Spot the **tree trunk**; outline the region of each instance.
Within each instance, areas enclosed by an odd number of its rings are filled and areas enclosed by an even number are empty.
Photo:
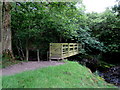
[[[20,45],[20,49],[22,56],[22,57],[24,61],[25,57],[22,46],[20,39],[19,41]]]
[[[19,57],[20,55],[20,60],[25,60],[26,59],[24,54],[22,46],[21,41],[22,40],[18,39],[15,44],[18,52]]]
[[[60,34],[59,42],[62,43],[62,36]]]
[[[1,60],[2,52],[2,10],[3,2],[0,2],[0,58]]]
[[[10,3],[8,2],[3,2],[3,10],[2,17],[3,15],[2,21],[3,25],[3,29],[2,33],[3,35],[2,40],[3,38],[2,46],[3,51],[4,50],[9,49],[7,50],[12,50],[11,43],[11,36],[10,23],[10,17],[11,19],[10,12]]]
[[[39,49],[37,49],[37,58],[39,62],[40,60],[39,53]]]
[[[10,13],[11,7],[10,2],[3,2],[2,5],[2,27],[1,32],[2,36],[1,40],[2,44],[2,51],[3,55],[5,55],[6,57],[6,55],[12,59],[14,59],[12,51],[11,38],[11,28],[10,24],[11,18]],[[10,55],[12,56],[9,56]]]

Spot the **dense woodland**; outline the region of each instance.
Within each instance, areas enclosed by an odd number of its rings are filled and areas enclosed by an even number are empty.
[[[3,27],[6,31],[3,30],[3,36],[8,35],[9,39],[5,39],[3,37],[3,47],[7,47],[11,45],[12,42],[12,47],[13,48],[9,50],[12,51],[15,58],[15,59],[22,60],[26,60],[30,59],[37,58],[36,52],[40,53],[39,54],[39,59],[42,60],[46,60],[47,56],[47,52],[49,51],[49,43],[53,42],[64,43],[71,43],[69,42],[77,43],[75,42],[82,43],[83,47],[85,48],[80,51],[81,52],[81,56],[89,55],[90,56],[94,56],[98,59],[101,59],[107,61],[113,62],[117,62],[118,59],[120,54],[120,7],[118,3],[114,6],[110,8],[107,8],[105,12],[99,13],[94,12],[90,13],[86,13],[85,11],[85,7],[82,2],[81,0],[79,3],[80,7],[76,6],[77,2],[25,2],[3,3],[3,15]],[[11,41],[11,42],[8,42],[10,45],[6,44],[6,43],[5,40]],[[6,49],[3,49],[4,54]],[[5,21],[6,19],[5,18],[7,17],[7,21]],[[11,22],[10,19],[10,15],[11,17]],[[5,23],[9,23],[10,24],[5,24]],[[6,26],[8,27],[6,30]]]

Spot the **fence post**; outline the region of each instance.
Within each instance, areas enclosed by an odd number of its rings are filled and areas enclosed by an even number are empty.
[[[50,62],[51,60],[51,48],[52,44],[50,42],[49,47],[49,54],[48,52],[49,56],[49,58],[48,56]]]

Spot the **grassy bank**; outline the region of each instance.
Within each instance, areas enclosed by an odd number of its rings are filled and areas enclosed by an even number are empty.
[[[12,65],[20,63],[20,61],[14,60],[10,61],[8,60],[4,60],[0,63],[2,63],[0,66],[0,68],[4,68]]]
[[[18,60],[11,60],[3,58],[2,59],[0,63],[0,68],[5,68],[9,66],[23,62],[28,62],[25,60],[22,61]]]
[[[3,88],[110,88],[114,87],[114,86],[107,83],[102,79],[94,75],[85,67],[81,65],[80,65],[76,62],[69,62],[63,65],[55,66],[51,66],[44,68],[39,69],[32,71],[28,71],[18,74],[10,76],[3,76],[2,82]]]

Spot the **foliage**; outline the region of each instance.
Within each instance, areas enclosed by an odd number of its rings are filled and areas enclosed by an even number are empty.
[[[88,17],[87,24],[91,30],[91,32],[92,36],[97,38],[102,44],[103,42],[103,51],[104,51],[106,52],[101,52],[102,58],[102,60],[104,60],[108,62],[109,63],[113,62],[111,63],[113,63],[117,62],[117,58],[119,58],[120,50],[120,43],[119,45],[120,41],[119,39],[120,35],[120,29],[119,25],[120,27],[120,22],[118,14],[114,13],[114,11],[109,9],[106,9],[106,11],[102,13],[88,13],[87,15]]]
[[[89,14],[88,15],[88,16],[90,20],[88,21],[92,22],[90,24],[90,29],[91,27],[93,34],[92,32],[93,36],[94,36],[100,40],[100,41],[104,43],[104,47],[106,51],[107,52],[111,51],[112,52],[120,52],[119,50],[120,47],[119,42],[120,44],[119,36],[120,36],[118,24],[119,20],[117,16],[116,17],[116,13],[115,15],[111,10],[107,9],[106,11],[100,14],[95,13]]]
[[[75,7],[76,3],[63,3],[57,2],[45,3],[47,2],[41,3],[32,3],[28,2],[26,3],[13,3],[12,18],[13,42],[13,46],[17,47],[17,46],[22,48],[20,49],[25,49],[25,47],[33,48],[37,48],[40,49],[40,53],[42,54],[48,50],[49,43],[52,42],[69,42],[73,40],[84,43],[88,44],[91,46],[93,46],[93,44],[97,44],[100,43],[92,38],[91,37],[88,31],[89,28],[85,26],[86,17],[84,16],[84,12],[82,12],[82,9],[78,9]],[[27,44],[28,46],[25,45]]]
[[[107,83],[103,80],[100,79],[89,71],[88,68],[85,67],[75,62],[69,62],[63,65],[55,66],[51,66],[32,71],[28,71],[14,75],[10,76],[3,76],[2,83],[3,84],[3,88],[114,88],[116,87],[112,85]]]
[[[81,7],[76,7],[77,2],[23,2],[19,2],[15,3],[12,3],[13,8],[11,13],[12,15],[12,23],[13,47],[16,47],[15,51],[19,48],[23,49],[23,52],[25,52],[25,48],[27,47],[34,50],[39,49],[41,58],[47,56],[46,53],[48,51],[49,47],[49,43],[54,42],[78,42],[83,44],[84,48],[84,49],[80,51],[84,54],[91,52],[91,53],[95,52],[97,54],[101,52],[120,52],[120,47],[119,42],[120,44],[119,35],[120,37],[119,29],[119,25],[120,23],[118,15],[112,11],[108,9],[105,12],[101,13],[85,13],[84,10],[85,8],[81,1]],[[120,8],[117,5],[118,9]],[[114,10],[118,12],[116,9]]]
[[[79,35],[78,36],[78,42],[82,43],[82,44],[84,47],[85,51],[89,52],[93,52],[91,50],[93,49],[101,51],[103,51],[103,43],[99,42],[99,40],[91,35],[90,30],[88,27],[85,27],[85,29],[80,28],[79,32],[78,30]]]
[[[40,49],[41,53],[46,52],[48,49],[48,43],[53,42],[64,42],[73,37],[71,36],[76,34],[76,27],[77,29],[75,22],[76,24],[77,19],[76,19],[78,16],[76,12],[77,12],[77,10],[75,6],[74,7],[75,3],[53,2],[49,3],[44,2],[36,3],[30,3],[26,2],[28,3],[13,3],[14,9],[13,7],[12,16],[12,23],[13,37],[13,41],[14,45],[17,44],[19,45],[21,40],[21,42],[22,48],[25,49],[25,46],[27,42],[29,46],[27,47],[32,48],[36,48]]]

